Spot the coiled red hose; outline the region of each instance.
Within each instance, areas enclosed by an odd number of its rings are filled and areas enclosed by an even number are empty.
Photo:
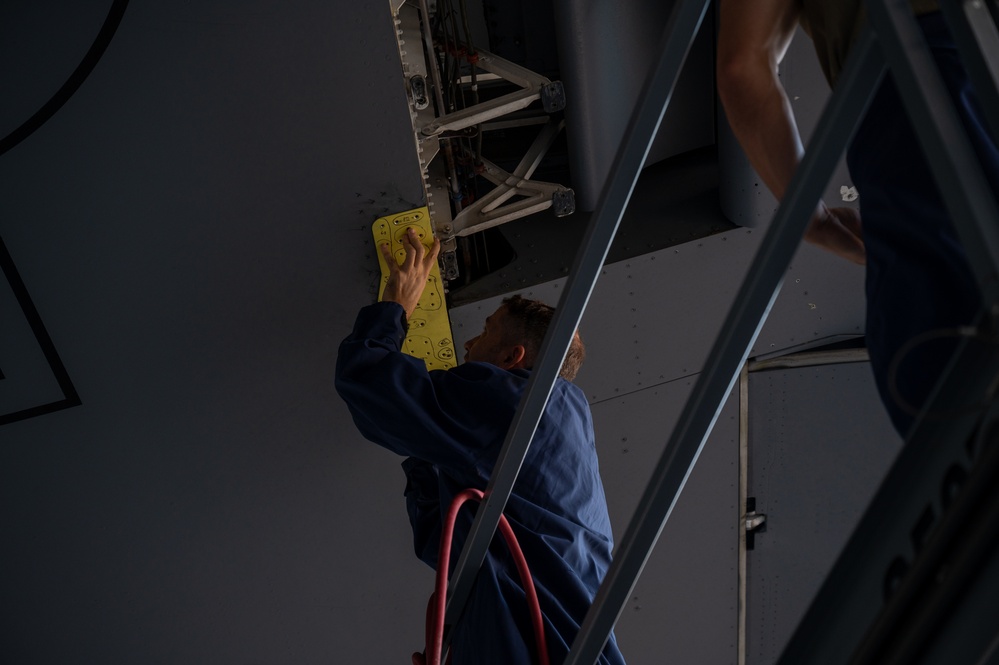
[[[457,495],[450,506],[442,532],[439,552],[435,590],[428,607],[426,656],[419,653],[413,653],[413,665],[441,665],[448,572],[453,531],[459,509],[469,499],[483,500],[485,493],[476,489],[466,489]],[[513,531],[505,517],[501,515],[499,523],[499,529],[513,557],[525,591],[531,616],[531,622],[536,638],[538,665],[549,665],[549,662],[542,615],[535,586],[525,558]]]

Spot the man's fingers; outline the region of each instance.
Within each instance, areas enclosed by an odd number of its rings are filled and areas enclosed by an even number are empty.
[[[405,248],[406,256],[403,265],[407,270],[413,268],[416,264],[422,260],[423,246],[415,236],[415,231],[410,227],[403,237],[402,241]]]
[[[435,238],[429,252],[424,260],[425,265],[428,271],[432,268],[433,264],[437,259],[441,246],[440,238]]]
[[[396,272],[400,271],[409,272],[419,266],[428,273],[431,269],[439,254],[441,244],[439,239],[435,238],[429,251],[421,242],[415,231],[411,228],[400,238],[406,254],[401,266],[392,255],[390,247],[386,244],[381,244],[380,249],[391,271]]]
[[[392,271],[398,271],[398,264],[395,258],[392,254],[390,246],[388,243],[383,243],[378,246],[391,273]]]

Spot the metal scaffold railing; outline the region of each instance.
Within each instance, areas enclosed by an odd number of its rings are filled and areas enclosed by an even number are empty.
[[[979,328],[990,334],[999,292],[999,209],[927,50],[907,1],[873,0],[868,3],[869,24],[859,36],[788,191],[773,220],[617,550],[613,562],[567,658],[567,665],[595,664],[644,567],[778,293],[782,279],[823,190],[887,70],[892,72],[964,246],[986,302]],[[943,641],[958,640],[969,655],[995,633],[996,625],[972,619],[996,616],[994,601],[999,590],[999,494],[993,490],[999,475],[999,442],[982,443],[980,411],[943,421],[922,418],[782,657],[781,663],[936,662],[929,635],[937,630]],[[447,624],[457,621],[512,489],[575,329],[579,323],[689,49],[709,6],[708,0],[682,0],[676,4],[662,40],[660,57],[651,69],[592,219],[528,385],[452,578],[447,607]],[[991,118],[999,123],[999,40],[988,4],[979,0],[943,3],[947,20]],[[947,412],[971,399],[990,398],[999,372],[999,344],[964,340],[926,411]],[[938,586],[942,563],[961,566],[949,591]],[[914,546],[913,525],[927,529]]]

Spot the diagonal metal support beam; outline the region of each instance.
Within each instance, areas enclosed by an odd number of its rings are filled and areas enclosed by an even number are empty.
[[[523,88],[541,88],[552,82],[548,78],[510,61],[478,48],[477,53],[478,58],[475,66]]]
[[[818,200],[883,75],[884,67],[869,30],[865,30],[854,48],[842,76],[843,83],[831,97],[808,146],[807,152],[765,237],[687,403],[657,465],[596,598],[567,659],[566,665],[588,665],[595,662],[627,601],[695,463],[778,292],[782,280]]]
[[[509,193],[526,197],[502,206],[487,210],[488,200],[481,200],[482,205],[466,208],[461,213],[470,212],[462,219],[463,225],[468,224],[454,234],[459,237],[465,237],[553,207],[553,198],[559,191],[569,194],[573,191],[551,183],[524,181],[521,186],[509,189]]]
[[[494,189],[464,209],[453,219],[452,232],[457,236],[466,236],[551,207],[553,196],[561,191],[571,197],[572,191],[558,184],[529,180],[564,126],[564,121],[556,122],[549,120],[535,139],[532,145],[513,172],[509,173],[484,158],[481,160],[484,168],[482,175],[496,185]],[[513,196],[527,196],[527,200],[503,206]]]
[[[541,97],[540,89],[534,88],[527,88],[457,111],[440,116],[420,130],[423,136],[436,136],[446,131],[457,131],[516,111],[525,108]]]
[[[420,130],[423,136],[436,136],[445,131],[457,131],[513,112],[525,108],[542,97],[542,90],[554,84],[550,79],[483,50],[479,49],[477,55],[478,59],[472,66],[484,70],[520,87],[521,89],[467,108],[441,115]],[[438,99],[439,108],[443,108],[443,102]],[[435,87],[441,84],[435,77]]]
[[[653,65],[585,235],[554,317],[540,349],[538,361],[513,420],[486,491],[486,500],[479,507],[470,533],[451,578],[445,623],[453,626],[458,621],[523,462],[572,338],[582,316],[669,101],[690,47],[707,11],[709,0],[681,0],[675,6],[661,42],[660,57]],[[599,652],[608,634],[609,628],[600,643]]]

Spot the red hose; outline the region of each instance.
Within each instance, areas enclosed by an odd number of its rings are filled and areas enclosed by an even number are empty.
[[[459,509],[469,499],[483,500],[485,493],[476,489],[466,489],[457,495],[450,506],[443,529],[441,538],[435,588],[428,607],[426,657],[421,654],[413,654],[413,665],[440,665],[441,661],[450,552],[454,527]],[[525,591],[531,615],[531,621],[536,640],[539,665],[549,665],[542,614],[533,580],[525,558],[513,531],[505,517],[500,515],[499,528],[513,557]]]

